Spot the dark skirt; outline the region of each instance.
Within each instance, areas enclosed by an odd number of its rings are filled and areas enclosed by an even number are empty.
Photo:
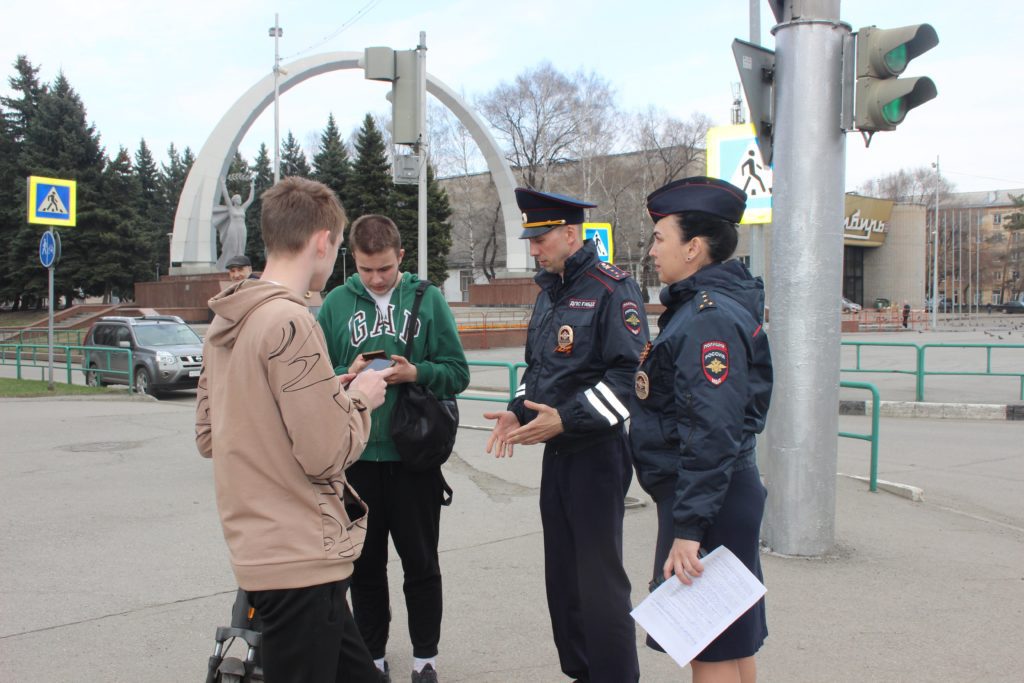
[[[750,467],[733,473],[723,504],[713,525],[705,533],[701,546],[709,552],[722,544],[734,553],[758,579],[763,581],[759,555],[759,534],[767,492],[762,484],[757,467]],[[767,635],[764,597],[740,617],[696,657],[696,661],[709,662],[724,661],[752,656],[759,650]],[[658,514],[658,534],[654,565],[652,586],[659,582],[663,575],[663,567],[674,540],[674,525],[672,513],[674,492],[663,497],[655,495]],[[654,649],[663,650],[648,635],[647,644]]]

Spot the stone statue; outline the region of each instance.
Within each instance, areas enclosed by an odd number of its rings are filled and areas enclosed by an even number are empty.
[[[234,256],[244,255],[247,239],[247,231],[245,221],[245,212],[254,200],[255,194],[255,177],[250,177],[250,193],[244,204],[238,194],[230,195],[227,188],[226,180],[221,181],[222,204],[214,208],[214,219],[220,243],[220,249],[217,265],[218,270],[225,270],[225,263]],[[235,180],[234,175],[229,178]]]

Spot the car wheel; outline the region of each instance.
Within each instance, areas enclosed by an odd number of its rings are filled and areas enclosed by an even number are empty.
[[[150,375],[147,369],[142,367],[136,369],[134,377],[135,389],[136,392],[142,394],[154,395]]]
[[[86,373],[85,381],[87,386],[98,388],[103,387],[107,384],[102,380],[95,364],[89,366],[90,368]]]

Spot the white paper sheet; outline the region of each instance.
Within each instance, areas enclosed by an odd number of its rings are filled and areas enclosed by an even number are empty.
[[[732,623],[752,606],[766,593],[766,589],[736,556],[724,546],[719,546],[701,560],[704,570],[700,577],[694,579],[692,585],[686,586],[674,575],[664,582],[630,613],[637,623],[666,650],[680,666],[685,666]]]

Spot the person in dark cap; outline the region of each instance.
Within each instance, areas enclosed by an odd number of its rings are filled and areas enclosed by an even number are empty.
[[[630,614],[630,585],[622,563],[622,533],[625,496],[633,476],[625,427],[635,368],[649,333],[638,286],[629,274],[598,259],[594,243],[583,237],[584,210],[595,205],[567,197],[519,188],[515,194],[524,218],[521,238],[530,240],[530,252],[542,268],[535,278],[540,290],[529,327],[525,356],[528,367],[507,411],[484,414],[496,422],[486,448],[498,457],[511,456],[515,445],[544,443],[540,503],[544,537],[546,590],[553,635],[563,673],[579,681],[626,683],[639,680],[634,624]]]
[[[250,277],[252,273],[252,267],[250,259],[244,255],[236,255],[227,260],[225,264],[230,280],[236,282],[244,280]]]
[[[659,522],[651,590],[674,574],[686,585],[699,580],[703,569],[699,553],[725,545],[760,579],[759,532],[766,495],[755,461],[755,436],[764,426],[772,390],[772,364],[767,336],[763,328],[764,293],[762,279],[753,277],[741,263],[730,259],[738,242],[737,227],[747,203],[743,191],[727,182],[705,177],[680,179],[657,190],[647,197],[647,208],[655,224],[651,255],[661,281],[666,285],[660,297],[667,310],[659,319],[659,335],[644,351],[635,379],[630,435],[639,482],[656,502]],[[767,635],[763,598],[691,661],[694,682],[718,681],[751,682],[757,677],[754,657]],[[649,636],[648,646],[661,649]]]

